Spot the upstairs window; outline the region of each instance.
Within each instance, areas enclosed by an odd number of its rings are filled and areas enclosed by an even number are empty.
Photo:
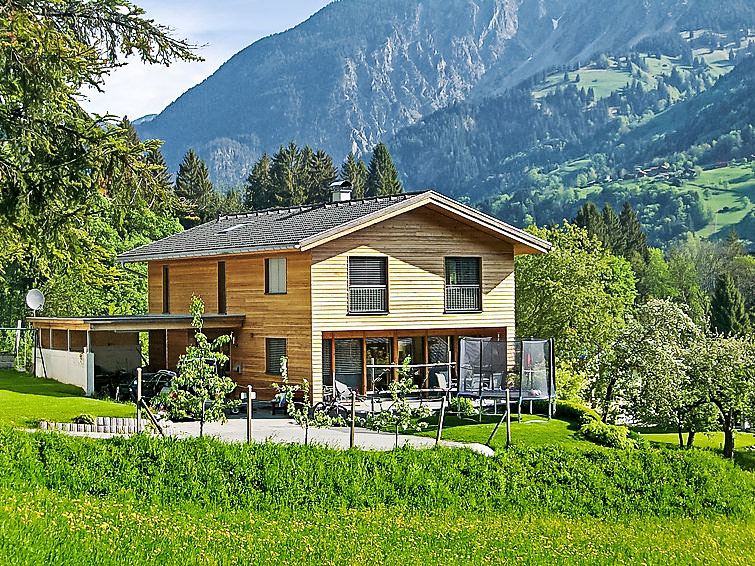
[[[170,313],[170,304],[169,281],[169,266],[165,265],[162,268],[162,284],[163,300],[162,311],[165,315]]]
[[[266,373],[272,375],[282,375],[281,358],[287,355],[287,346],[285,338],[266,338]]]
[[[287,265],[286,258],[269,258],[265,260],[266,282],[265,292],[268,294],[287,294]]]
[[[227,314],[226,289],[226,265],[224,261],[218,262],[218,314]]]
[[[387,283],[387,257],[349,257],[348,264],[348,283],[349,287],[348,304],[348,312],[352,314],[379,314],[388,312]]]
[[[446,274],[445,307],[446,312],[477,312],[481,310],[481,281],[480,258],[476,257],[456,257],[454,258],[446,258],[445,267]]]

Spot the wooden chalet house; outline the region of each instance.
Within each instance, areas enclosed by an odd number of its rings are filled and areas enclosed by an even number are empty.
[[[141,331],[149,331],[149,361],[153,369],[174,369],[191,336],[186,317],[192,295],[200,296],[205,302],[209,334],[232,333],[230,376],[241,385],[252,384],[262,398],[272,394],[271,383],[280,380],[280,358],[287,355],[290,381],[309,380],[315,400],[334,379],[363,391],[371,387],[367,364],[396,364],[409,355],[414,363],[444,363],[455,357],[458,336],[514,337],[514,255],[548,252],[550,243],[432,191],[350,201],[348,190],[338,188],[331,203],[260,211],[226,216],[119,255],[121,263],[148,263],[150,316],[141,317]],[[58,319],[39,319],[35,326],[43,328]],[[96,328],[97,319],[90,319],[90,329]]]

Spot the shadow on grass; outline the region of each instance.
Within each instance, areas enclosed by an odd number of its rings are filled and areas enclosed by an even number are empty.
[[[734,452],[734,459],[735,463],[745,470],[750,471],[755,471],[755,451],[751,450],[738,450]]]
[[[65,384],[49,379],[36,378],[26,373],[20,373],[13,370],[2,370],[0,373],[0,391],[5,391],[17,393],[59,398],[76,397],[84,397],[84,391],[77,387]]]

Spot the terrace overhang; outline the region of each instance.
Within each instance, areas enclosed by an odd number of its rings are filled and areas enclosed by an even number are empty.
[[[36,329],[128,332],[145,332],[153,330],[179,330],[191,328],[192,316],[187,314],[153,314],[149,315],[127,315],[83,317],[29,317],[28,319]],[[220,329],[239,328],[244,324],[245,314],[205,314],[202,318],[204,329]]]

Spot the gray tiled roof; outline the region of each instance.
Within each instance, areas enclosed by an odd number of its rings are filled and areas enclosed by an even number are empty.
[[[272,209],[226,216],[118,255],[117,260],[124,263],[184,257],[215,255],[265,250],[290,249],[298,247],[303,240],[334,229],[424,193],[409,193],[399,195],[289,208]]]

